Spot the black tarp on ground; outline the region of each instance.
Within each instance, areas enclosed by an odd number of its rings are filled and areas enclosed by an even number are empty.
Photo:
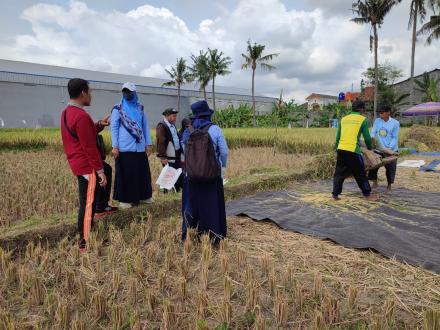
[[[320,182],[312,184],[303,185],[291,190],[261,193],[251,197],[228,202],[227,207],[227,215],[245,215],[255,220],[270,220],[278,224],[281,228],[330,240],[349,248],[374,249],[385,256],[390,257],[440,273],[440,193],[432,193],[420,192],[404,189],[396,189],[390,194],[383,194],[381,200],[377,202],[369,202],[361,198],[358,188],[350,182],[345,183],[343,194],[340,201],[333,201],[330,194],[332,185],[328,182]]]

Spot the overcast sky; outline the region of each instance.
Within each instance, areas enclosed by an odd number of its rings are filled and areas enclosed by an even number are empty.
[[[245,51],[247,40],[265,44],[267,53],[280,53],[273,63],[277,69],[271,72],[258,71],[256,78],[256,90],[263,95],[277,96],[282,88],[285,96],[301,101],[312,92],[335,94],[352,89],[358,90],[362,72],[373,63],[373,57],[369,50],[369,26],[361,26],[351,22],[351,0],[245,0],[239,1],[219,0],[129,0],[48,0],[44,1],[16,0],[3,2],[0,14],[0,58],[120,73],[166,78],[164,68],[175,63],[177,57],[189,58],[191,54],[197,54],[200,49],[218,48],[233,59],[232,74],[218,79],[218,84],[246,88],[250,88],[252,72],[241,70],[242,59],[241,53]],[[409,74],[410,62],[411,34],[407,27],[410,0],[403,0],[388,16],[379,32],[379,62],[388,61],[403,70],[405,77]],[[440,67],[440,41],[434,41],[431,46],[426,46],[422,37],[416,49],[416,73]]]

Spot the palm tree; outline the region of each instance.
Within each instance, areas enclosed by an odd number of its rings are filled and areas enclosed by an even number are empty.
[[[272,70],[276,67],[267,63],[280,54],[276,53],[270,54],[263,56],[263,52],[265,48],[265,45],[255,43],[252,46],[250,41],[248,41],[247,54],[241,54],[245,61],[242,65],[242,69],[248,69],[250,66],[252,70],[252,91],[253,113],[253,124],[256,128],[256,113],[255,98],[254,89],[255,71],[258,65],[263,69]]]
[[[211,78],[208,68],[208,59],[207,52],[201,51],[198,56],[192,55],[191,59],[193,63],[192,67],[189,68],[193,76],[194,80],[196,80],[199,85],[201,90],[203,90],[204,98],[207,102],[206,88]]]
[[[415,53],[416,44],[417,38],[417,21],[423,22],[425,19],[427,11],[426,8],[426,1],[430,5],[431,9],[435,9],[435,5],[438,0],[412,0],[410,6],[410,15],[408,24],[408,28],[412,28],[412,43],[411,66],[411,83],[410,100],[410,104],[413,105],[414,103],[414,90],[415,86],[414,77]]]
[[[400,107],[404,105],[406,105],[409,103],[405,100],[411,95],[409,93],[405,93],[403,94],[395,94],[390,98],[391,116],[395,116],[395,115]]]
[[[429,21],[425,23],[417,33],[418,35],[425,34],[429,34],[427,38],[426,43],[429,45],[435,40],[440,38],[440,15],[436,13],[436,9],[440,9],[440,1],[438,0],[430,0],[431,7],[434,11],[434,15],[431,16]]]
[[[208,72],[210,73],[210,77],[212,81],[212,88],[213,108],[214,112],[216,110],[215,99],[215,79],[217,75],[223,76],[230,73],[229,66],[232,62],[230,57],[224,57],[224,53],[216,49],[208,49],[207,58],[208,56]]]
[[[381,92],[379,103],[383,105],[388,105],[391,109],[391,116],[394,116],[397,112],[397,111],[401,106],[409,104],[407,100],[407,98],[411,95],[408,93],[399,94],[396,90],[389,86],[387,86],[385,90]]]
[[[373,31],[373,36],[370,35],[370,51],[374,45],[375,79],[374,104],[374,118],[376,118],[377,103],[378,95],[378,29],[382,24],[386,15],[389,13],[393,6],[402,1],[400,0],[359,0],[352,4],[352,12],[358,16],[352,19],[352,21],[359,24],[370,24]]]
[[[424,101],[429,102],[437,102],[439,99],[437,91],[437,86],[440,82],[440,78],[435,79],[430,77],[428,73],[426,71],[423,75],[421,80],[415,80],[415,82],[418,87],[414,88],[417,90],[425,94],[424,99]]]
[[[410,6],[410,15],[408,24],[408,28],[412,28],[412,41],[411,64],[411,81],[410,100],[410,104],[413,105],[414,99],[414,72],[415,54],[415,50],[417,37],[416,32],[417,34],[417,22],[419,19],[422,23],[426,15],[425,0],[412,0]]]
[[[181,86],[187,83],[192,81],[193,79],[192,75],[188,72],[188,68],[186,65],[186,61],[182,58],[178,58],[175,67],[171,67],[171,70],[165,69],[165,70],[172,80],[162,84],[162,86],[176,86],[178,95],[177,106],[177,110],[180,111],[180,102]]]

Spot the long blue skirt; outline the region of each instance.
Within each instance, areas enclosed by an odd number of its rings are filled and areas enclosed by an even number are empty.
[[[187,228],[197,228],[198,234],[209,234],[214,243],[218,243],[220,239],[226,237],[227,231],[225,204],[223,182],[221,176],[212,182],[196,182],[190,181],[185,175],[182,196],[182,240],[186,239]]]

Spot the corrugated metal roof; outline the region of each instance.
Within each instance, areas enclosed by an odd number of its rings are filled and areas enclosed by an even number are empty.
[[[7,60],[0,59],[0,81],[16,82],[17,83],[41,85],[66,86],[66,80],[76,77],[80,77],[87,80],[91,83],[92,88],[97,89],[120,91],[121,84],[128,81],[135,83],[141,93],[152,94],[175,95],[176,91],[174,87],[162,87],[162,84],[168,80],[155,78],[111,73],[63,67]],[[232,99],[239,97],[251,101],[250,90],[220,86],[216,86],[216,93],[223,98]],[[181,88],[182,96],[186,96],[203,97],[197,85],[189,84]],[[260,102],[273,102],[275,99],[271,97],[256,96],[256,100]],[[206,90],[209,94],[210,87]]]
[[[306,100],[310,99],[314,97],[326,98],[337,99],[338,97],[336,96],[324,94],[317,93],[314,93],[310,94],[307,98],[306,96]]]
[[[428,73],[429,76],[431,73],[438,72],[440,71],[440,69],[436,68],[430,71],[425,72],[418,75],[414,76],[414,79],[418,79],[423,77],[424,73]],[[411,80],[411,78],[408,78],[406,79],[395,83],[391,86],[396,86],[403,83],[407,82]]]

